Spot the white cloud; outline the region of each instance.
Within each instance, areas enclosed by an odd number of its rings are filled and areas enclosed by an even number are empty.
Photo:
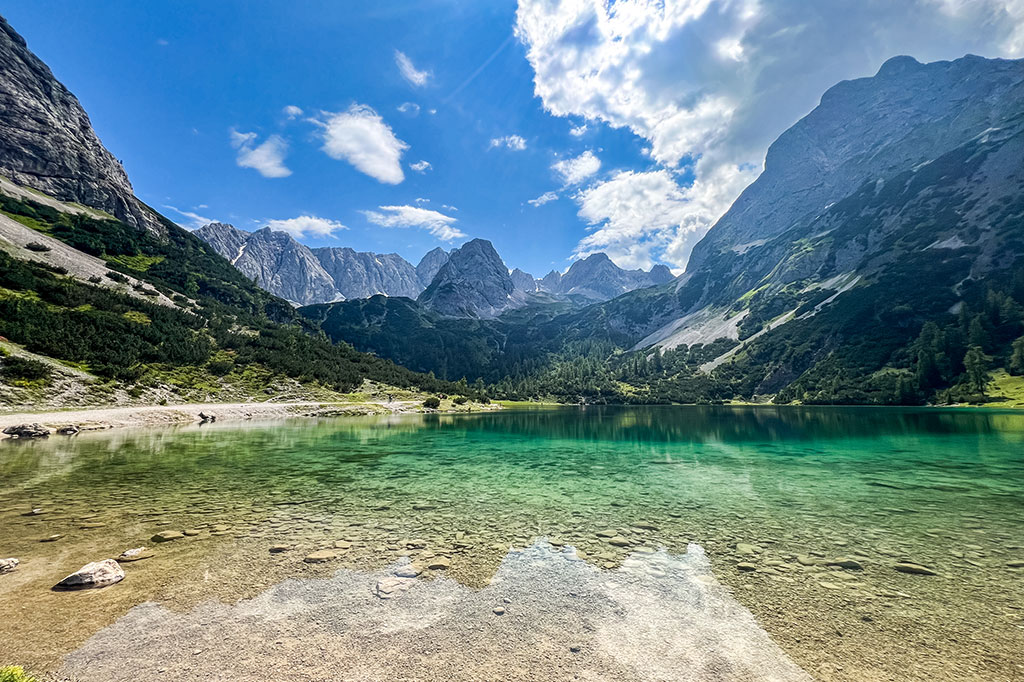
[[[403,228],[414,227],[425,229],[443,242],[465,237],[464,233],[454,226],[458,219],[432,210],[414,206],[404,206],[379,206],[379,211],[368,210],[363,212],[369,222],[385,227],[398,227]]]
[[[492,138],[490,142],[490,148],[501,147],[505,147],[511,150],[518,151],[525,150],[527,145],[524,138],[515,134],[507,136]]]
[[[922,61],[956,58],[966,53],[1011,57],[1024,55],[1024,0],[905,0],[901,2],[795,2],[788,0],[664,0],[519,0],[515,29],[535,73],[534,88],[547,112],[560,117],[579,117],[630,130],[648,142],[650,158],[666,169],[698,160],[694,188],[675,187],[672,215],[693,224],[711,225],[727,208],[755,173],[749,167],[761,168],[769,143],[817,104],[823,92],[840,80],[873,74],[887,57],[908,53]],[[714,178],[727,180],[728,192],[710,188]]]
[[[395,50],[395,61],[402,76],[411,84],[417,87],[421,87],[425,85],[431,76],[430,71],[422,71],[417,69],[407,55],[398,50]]]
[[[238,150],[236,163],[239,167],[256,169],[264,177],[272,178],[287,177],[293,173],[284,164],[284,159],[288,146],[286,141],[278,135],[271,135],[263,143],[256,146],[257,134],[253,132],[243,133],[231,128],[230,133],[231,144]]]
[[[555,192],[549,191],[534,199],[528,200],[527,203],[534,207],[538,207],[547,203],[557,200],[560,196]]]
[[[657,259],[676,264],[685,264],[693,247],[715,219],[723,196],[731,196],[752,179],[756,171],[731,170],[724,166],[686,188],[680,188],[669,171],[663,169],[645,172],[622,171],[609,180],[581,191],[575,198],[580,206],[578,216],[592,226],[592,230],[577,246],[576,255],[582,257],[603,250],[621,266],[649,268]]]
[[[163,205],[164,208],[169,209],[190,220],[186,223],[177,223],[183,228],[191,230],[197,229],[212,222],[216,222],[214,219],[203,216],[191,211],[182,210],[170,205]],[[196,208],[205,208],[205,206],[201,205]]]
[[[570,129],[570,133],[572,136],[579,137],[583,136],[586,132],[588,128],[587,124],[582,124],[579,126],[575,126]]]
[[[562,180],[565,185],[577,185],[598,172],[602,162],[590,150],[586,150],[580,156],[559,161],[553,164],[551,168]]]
[[[410,169],[416,172],[423,173],[427,171],[432,169],[432,165],[428,162],[424,160],[416,162],[409,165]]]
[[[292,120],[298,117],[303,115],[303,111],[300,107],[293,105],[286,105],[282,110],[288,120]]]
[[[307,235],[321,237],[331,236],[335,231],[348,229],[345,225],[333,220],[307,215],[303,215],[294,218],[269,220],[265,225],[275,231],[284,231],[296,238],[301,238]]]
[[[417,198],[413,201],[418,204],[426,203],[430,203],[430,199],[426,198]]]
[[[406,114],[413,117],[417,116],[420,112],[420,106],[413,102],[404,102],[396,108],[401,113]]]
[[[396,137],[390,126],[370,106],[354,104],[347,111],[336,113],[324,112],[325,119],[316,121],[322,128],[323,143],[322,150],[331,158],[347,161],[361,172],[387,184],[398,184],[405,180],[401,165],[401,156],[410,146]]]

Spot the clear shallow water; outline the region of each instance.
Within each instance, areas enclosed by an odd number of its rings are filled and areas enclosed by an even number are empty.
[[[0,625],[13,654],[50,664],[97,629],[147,598],[182,608],[211,597],[231,601],[292,575],[326,575],[340,566],[376,569],[406,555],[425,567],[441,557],[450,561],[446,574],[471,588],[487,585],[511,546],[526,547],[542,536],[572,546],[602,571],[616,569],[632,551],[661,548],[680,555],[692,541],[706,549],[716,576],[805,670],[822,679],[1024,679],[1024,570],[1007,565],[1024,558],[1024,415],[998,412],[824,408],[645,407],[529,410],[467,415],[421,415],[94,433],[33,443],[0,442],[0,555],[20,557],[22,569],[0,579],[0,608],[39,608],[54,617]],[[129,565],[129,578],[116,588],[66,598],[45,589],[81,564],[145,544],[156,531],[197,529],[197,536],[158,546],[156,558]],[[352,544],[328,564],[304,564],[301,557],[339,541]],[[903,560],[929,566],[937,576],[906,575],[891,568]],[[821,564],[838,557],[855,559],[864,569],[845,570]],[[270,556],[272,544],[288,544],[290,551]],[[66,536],[53,543],[38,542],[55,532]],[[35,506],[45,511],[39,516],[21,515]]]

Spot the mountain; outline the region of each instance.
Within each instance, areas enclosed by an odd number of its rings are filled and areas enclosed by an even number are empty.
[[[212,223],[195,231],[196,235],[211,245],[249,278],[268,291],[298,305],[305,305],[354,298],[364,298],[379,294],[414,298],[427,286],[420,279],[418,270],[399,255],[356,251],[350,248],[324,247],[312,249],[300,243],[285,232],[273,232],[268,227],[251,233],[220,223]],[[442,249],[434,249],[442,254],[448,257]]]
[[[47,66],[28,49],[25,40],[0,16],[0,169],[1,174],[18,185],[40,191],[53,198],[66,202],[74,202],[106,212],[135,228],[163,234],[164,228],[154,212],[137,199],[123,167],[100,142],[87,115],[76,98],[53,75]]]
[[[440,247],[436,247],[425,254],[416,267],[417,276],[424,289],[431,283],[444,264],[448,261],[449,255],[445,250]]]
[[[661,270],[653,276],[661,282],[583,307],[540,306],[532,299],[475,328],[430,318],[400,351],[407,362],[484,377],[498,394],[510,399],[547,396],[576,401],[680,402],[772,399],[777,402],[899,404],[982,400],[986,390],[1000,391],[1006,373],[1024,373],[1024,62],[969,57],[924,65],[904,56],[887,61],[874,76],[838,84],[825,93],[819,105],[771,144],[764,171],[699,243],[685,273],[675,280]],[[541,292],[577,292],[604,297],[614,294],[617,274],[604,258],[591,257],[562,275],[553,272],[538,281]],[[323,329],[335,339],[357,338],[361,348],[387,352],[388,324],[354,316],[324,320]],[[504,281],[494,263],[494,282]]]
[[[515,288],[520,291],[531,293],[539,290],[538,280],[528,273],[518,268],[514,268],[510,274],[511,279]]]
[[[503,311],[522,306],[526,300],[524,294],[516,290],[507,268],[491,243],[482,239],[473,239],[450,253],[447,261],[440,269],[430,284],[417,299],[422,306],[444,316],[488,319],[496,317]]]
[[[563,274],[553,271],[539,281],[539,290],[569,296],[579,296],[596,301],[605,301],[634,290],[666,283],[675,278],[665,265],[655,265],[649,273],[640,269],[628,270],[620,268],[604,253],[597,253],[574,262],[567,272]]]
[[[345,299],[365,298],[378,294],[415,298],[424,288],[414,267],[398,254],[378,254],[370,252],[357,252],[350,248],[321,247],[312,250],[313,254],[333,279],[337,290]]]
[[[20,37],[4,22],[0,34],[0,78],[8,101],[0,110],[0,131],[4,131],[4,156],[10,178],[0,179],[0,405],[7,407],[126,404],[184,401],[295,399],[332,400],[369,382],[453,393],[460,388],[359,352],[346,344],[331,344],[287,302],[262,290],[204,241],[135,201],[122,171],[95,138],[76,100],[29,51]],[[235,253],[252,248],[277,249],[282,258],[295,256],[290,245],[280,246],[274,233],[246,236],[225,225],[215,229],[218,248]],[[47,179],[49,171],[68,174]],[[41,135],[38,125],[54,126]]]

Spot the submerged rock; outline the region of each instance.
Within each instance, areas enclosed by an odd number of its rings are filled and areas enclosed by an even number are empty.
[[[0,574],[8,573],[14,571],[20,563],[19,559],[15,558],[8,558],[4,559],[0,559]]]
[[[331,550],[320,550],[311,553],[304,558],[304,562],[309,563],[322,563],[337,559],[337,553]]]
[[[152,536],[151,541],[157,543],[168,542],[185,537],[184,533],[177,531],[162,531]]]
[[[118,557],[117,561],[130,562],[147,559],[156,555],[152,550],[147,551],[147,547],[139,547],[137,548],[127,550]]]
[[[825,561],[825,565],[837,567],[850,570],[861,570],[863,567],[861,563],[853,559],[842,557],[837,557],[837,558]]]
[[[377,583],[374,590],[375,595],[381,599],[390,599],[407,590],[416,582],[415,578],[409,578],[392,576],[390,577],[381,578]]]
[[[918,564],[907,562],[902,562],[894,565],[893,568],[899,572],[909,574],[929,576],[934,576],[938,574],[934,570]]]
[[[50,435],[50,430],[37,423],[23,424],[11,426],[3,429],[2,433],[16,438],[22,438],[26,439],[35,438],[42,438]]]
[[[103,588],[120,582],[125,576],[124,571],[114,559],[106,559],[104,560],[90,563],[65,578],[55,585],[52,589],[60,591]]]

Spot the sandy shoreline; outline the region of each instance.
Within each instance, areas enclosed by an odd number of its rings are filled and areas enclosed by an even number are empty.
[[[215,416],[218,422],[254,419],[276,419],[294,417],[305,417],[411,413],[421,410],[419,401],[368,402],[312,402],[262,403],[199,403],[191,404],[98,408],[0,414],[0,431],[10,426],[28,423],[38,423],[53,430],[69,425],[75,425],[82,430],[96,430],[131,427],[177,425],[201,422],[200,413]]]

